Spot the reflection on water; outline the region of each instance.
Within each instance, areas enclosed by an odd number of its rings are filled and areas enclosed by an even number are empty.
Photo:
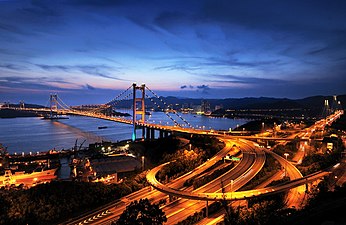
[[[87,140],[93,140],[93,142],[95,142],[108,141],[107,139],[96,135],[95,133],[84,131],[72,125],[65,124],[59,121],[51,121],[53,126],[56,126],[59,130],[63,130],[64,131],[63,133],[72,133],[76,135],[84,138]]]
[[[64,119],[56,121],[44,120],[36,117],[22,118],[0,119],[0,143],[8,147],[8,151],[11,153],[46,151],[52,149],[69,149],[73,147],[77,139],[78,141],[78,146],[85,140],[84,147],[91,143],[105,141],[112,141],[114,142],[131,138],[132,126],[124,124],[92,118],[73,116],[69,116],[69,119]],[[234,120],[223,118],[211,118],[189,114],[184,114],[183,117],[196,128],[203,129],[208,129],[227,130],[247,122],[246,120]],[[151,122],[165,124],[173,122],[163,113],[153,112],[148,119]],[[98,129],[98,127],[107,127],[107,129]],[[180,124],[179,118],[175,118]]]

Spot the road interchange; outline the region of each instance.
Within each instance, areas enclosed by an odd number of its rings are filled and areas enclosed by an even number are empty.
[[[221,135],[213,135],[225,142],[225,147],[212,158],[203,164],[191,171],[165,185],[162,184],[156,180],[155,175],[165,164],[161,165],[155,168],[148,173],[150,184],[159,190],[153,190],[147,187],[142,189],[89,214],[78,218],[65,224],[89,224],[91,218],[95,218],[91,224],[109,224],[117,219],[130,202],[143,198],[147,198],[154,202],[167,198],[167,195],[174,195],[180,197],[162,208],[168,218],[168,224],[173,224],[183,219],[204,207],[205,207],[205,201],[214,201],[222,199],[233,200],[247,199],[256,196],[273,194],[301,186],[305,188],[305,184],[313,181],[329,174],[330,172],[324,171],[305,177],[299,177],[293,174],[300,173],[295,166],[283,158],[270,151],[259,148],[248,141],[233,138]],[[248,182],[247,179],[251,180],[263,166],[265,159],[265,153],[270,154],[283,166],[287,165],[287,174],[291,177],[291,181],[284,184],[271,187],[259,188],[254,190],[242,191],[236,191]],[[241,162],[228,172],[198,189],[185,191],[182,188],[185,181],[195,176],[202,173],[228,154],[232,155],[236,154],[232,148],[233,145],[241,146],[243,156]],[[315,127],[324,125],[324,122],[317,122],[309,131],[313,131]],[[225,193],[221,193],[221,179],[224,185]],[[248,151],[244,142],[252,146]],[[259,163],[254,169],[253,167],[256,161]],[[103,218],[96,217],[103,213]],[[201,200],[203,201],[194,201],[188,199]],[[331,119],[326,120],[330,123]],[[240,167],[244,167],[241,171]],[[238,175],[231,175],[235,173]],[[231,179],[233,184],[231,185]]]

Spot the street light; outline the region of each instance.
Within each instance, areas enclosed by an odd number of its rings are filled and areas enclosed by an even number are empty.
[[[285,159],[286,157],[285,168],[285,176],[286,178],[287,170],[287,157],[290,155],[288,153],[284,153]]]
[[[233,186],[234,180],[231,180],[231,200],[232,198]]]
[[[145,162],[145,157],[143,155],[141,159],[142,159],[142,170],[144,170],[145,166],[144,168]]]

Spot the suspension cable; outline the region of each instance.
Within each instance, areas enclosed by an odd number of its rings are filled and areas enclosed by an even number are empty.
[[[189,122],[176,112],[176,110],[173,110],[167,103],[162,100],[163,99],[159,97],[159,96],[146,86],[146,89],[149,91],[164,104],[168,109],[168,110],[172,112],[176,115],[185,123],[191,128],[194,129],[192,125]]]
[[[118,100],[118,98],[120,98],[124,93],[125,95],[125,91],[126,92],[133,87],[131,86],[124,91],[118,95],[110,101],[105,104],[108,105],[112,103],[114,101]]]

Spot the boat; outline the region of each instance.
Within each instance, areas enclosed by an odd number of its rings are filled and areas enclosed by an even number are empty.
[[[106,126],[99,126],[98,129],[105,129],[109,127]]]
[[[27,173],[24,171],[17,171],[13,173],[11,172],[14,172],[10,169],[5,170],[5,174],[2,176],[0,176],[0,187],[12,185],[12,184],[17,186],[18,185],[23,184],[27,186],[31,186],[38,183],[43,182],[49,181],[58,177],[55,174],[58,168],[53,168],[55,169],[50,169],[44,170],[37,172]]]

